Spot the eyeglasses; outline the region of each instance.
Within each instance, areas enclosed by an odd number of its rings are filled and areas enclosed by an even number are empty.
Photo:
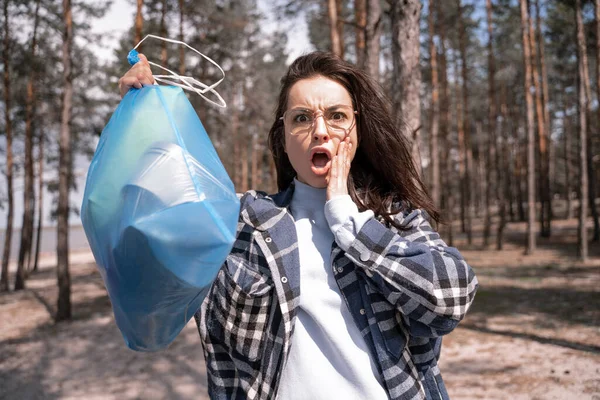
[[[291,135],[300,135],[311,132],[318,117],[323,116],[326,126],[331,134],[346,136],[354,126],[355,122],[355,115],[357,112],[351,106],[343,105],[337,105],[329,108],[324,111],[319,110],[315,111],[307,109],[293,109],[286,111],[281,119]]]

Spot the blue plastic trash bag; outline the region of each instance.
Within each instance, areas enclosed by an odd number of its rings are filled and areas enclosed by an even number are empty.
[[[82,208],[82,222],[96,261],[111,300],[117,324],[128,346],[133,350],[153,351],[165,348],[177,335],[199,308],[218,271],[231,249],[235,236],[239,210],[239,202],[232,184],[196,113],[180,87],[170,86],[146,86],[141,89],[132,89],[126,94],[103,131],[88,173]]]

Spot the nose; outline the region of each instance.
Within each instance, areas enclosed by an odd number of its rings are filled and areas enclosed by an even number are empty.
[[[315,117],[314,123],[313,140],[317,142],[326,142],[330,139],[328,130],[323,115],[319,115]]]

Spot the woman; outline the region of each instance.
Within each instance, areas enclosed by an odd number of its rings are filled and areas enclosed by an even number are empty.
[[[437,365],[441,347],[441,336],[453,330],[472,304],[478,281],[457,250],[446,246],[427,221],[429,215],[437,221],[438,214],[414,167],[406,138],[392,121],[389,104],[378,85],[357,68],[328,53],[316,52],[297,58],[283,78],[275,119],[269,133],[269,145],[276,164],[279,193],[272,196],[253,191],[243,194],[236,241],[196,317],[206,359],[210,397],[217,399],[423,399],[449,398]],[[145,57],[120,80],[121,93],[154,82]]]

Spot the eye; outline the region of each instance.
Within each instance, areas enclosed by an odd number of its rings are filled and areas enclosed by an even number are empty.
[[[335,111],[331,113],[329,117],[329,120],[336,121],[343,121],[347,119],[347,117],[345,113],[341,111]]]
[[[307,123],[311,121],[311,119],[309,115],[305,113],[299,113],[293,116],[293,122],[298,123]]]

